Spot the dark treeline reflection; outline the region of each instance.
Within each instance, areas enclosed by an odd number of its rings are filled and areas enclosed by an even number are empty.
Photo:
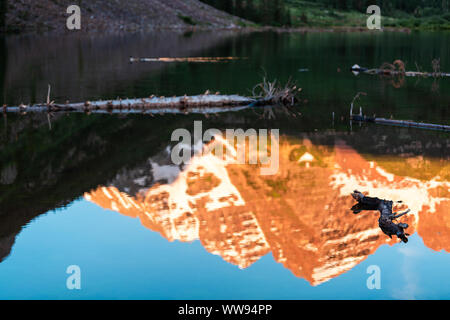
[[[1,91],[0,95],[4,97],[5,97],[5,93],[6,87],[5,83],[6,79],[6,72],[8,61],[8,53],[7,49],[6,40],[5,38],[0,36],[0,85]],[[3,98],[1,101],[0,99],[0,103],[4,104],[5,102]]]
[[[4,31],[5,27],[5,18],[7,10],[7,0],[0,0],[0,33],[2,33]]]
[[[35,103],[45,101],[48,83],[52,85],[52,98],[61,101],[78,101],[86,99],[114,98],[118,96],[147,95],[152,93],[144,89],[138,90],[132,86],[134,81],[153,74],[166,66],[162,63],[144,64],[129,64],[129,57],[184,57],[200,55],[204,51],[225,41],[236,35],[227,32],[217,33],[210,32],[202,33],[191,33],[159,32],[154,34],[144,35],[138,34],[130,35],[62,36],[32,36],[10,37],[6,39],[6,45],[0,48],[1,54],[8,59],[2,59],[2,63],[7,63],[6,70],[2,74],[5,78],[5,82],[2,87],[4,92],[1,96],[1,100],[8,104]]]

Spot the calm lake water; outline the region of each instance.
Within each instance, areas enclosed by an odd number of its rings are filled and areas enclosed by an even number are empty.
[[[406,65],[406,69],[432,71],[432,60],[440,58],[440,70],[450,72],[450,33],[308,33],[304,34],[250,33],[161,33],[157,34],[65,37],[13,37],[0,40],[0,102],[13,105],[46,101],[48,83],[52,89],[52,99],[58,102],[156,96],[193,95],[205,92],[248,95],[264,75],[283,83],[292,78],[302,90],[300,104],[292,109],[277,107],[252,108],[212,114],[147,115],[143,114],[52,114],[5,114],[0,122],[0,299],[450,299],[450,137],[448,133],[366,124],[350,124],[348,117],[351,100],[359,91],[367,94],[355,103],[365,114],[450,125],[450,79],[394,79],[352,74],[349,70],[354,63],[371,69],[400,58]],[[208,154],[196,153],[189,164],[178,167],[171,162],[172,131],[184,127],[194,136],[194,121],[202,121],[202,129],[279,129],[279,168],[275,175],[260,175],[260,165],[240,164]],[[410,239],[406,244],[385,236],[378,227],[378,212],[351,213],[351,192],[356,189],[376,197],[398,201],[395,210],[412,209],[401,221],[409,224]],[[240,57],[234,61],[215,63],[129,63],[129,57]],[[81,290],[68,290],[66,268],[75,265],[81,269]],[[379,267],[381,288],[370,290],[367,284],[372,266]],[[210,144],[221,144],[220,138]]]

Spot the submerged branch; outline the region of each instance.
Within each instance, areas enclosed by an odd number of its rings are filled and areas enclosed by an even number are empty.
[[[362,93],[358,93],[354,98],[351,104],[350,111],[350,120],[358,122],[369,122],[379,124],[396,126],[417,128],[420,129],[436,130],[441,131],[446,131],[446,132],[450,131],[450,126],[448,125],[433,124],[427,123],[421,123],[408,120],[397,120],[373,117],[367,116],[362,113],[362,107],[359,114],[353,114],[353,105],[355,101]]]

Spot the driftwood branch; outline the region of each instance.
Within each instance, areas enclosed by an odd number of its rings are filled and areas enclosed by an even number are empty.
[[[410,210],[397,215],[393,212],[393,201],[376,198],[367,196],[360,192],[356,190],[352,194],[352,196],[358,203],[351,208],[353,213],[357,214],[365,210],[375,210],[379,211],[380,215],[378,220],[380,229],[384,233],[392,239],[393,234],[407,244],[408,240],[407,236],[410,235],[403,231],[408,228],[408,224],[404,223],[399,223],[397,224],[392,221],[410,212]]]
[[[245,57],[190,57],[178,57],[174,58],[172,57],[150,58],[146,58],[130,57],[129,59],[130,63],[143,62],[160,62],[169,63],[178,62],[201,63],[210,63],[227,62],[235,60],[244,59],[248,59]]]
[[[395,60],[392,64],[388,63],[384,63],[378,68],[371,69],[355,65],[351,68],[351,72],[368,74],[374,75],[395,76],[399,75],[409,77],[432,77],[436,78],[443,77],[450,77],[450,73],[442,72],[440,70],[440,59],[434,59],[432,62],[433,72],[422,72],[416,62],[417,71],[406,71],[404,62],[400,60]]]
[[[449,132],[450,130],[450,126],[448,125],[435,124],[425,123],[416,122],[408,120],[397,120],[381,118],[365,116],[365,115],[360,114],[358,115],[351,115],[351,120],[358,122],[369,122],[378,124],[395,126],[422,129],[442,131]]]
[[[447,125],[433,124],[416,122],[408,120],[397,120],[373,117],[367,116],[363,114],[361,108],[359,114],[353,114],[354,103],[357,98],[363,93],[359,92],[354,98],[351,103],[350,112],[350,120],[358,122],[369,122],[378,124],[395,126],[416,128],[421,129],[435,130],[442,131],[450,131],[450,126]]]
[[[147,98],[135,99],[119,99],[114,100],[90,101],[75,103],[58,104],[50,99],[51,88],[49,84],[46,104],[25,105],[23,104],[11,107],[4,105],[3,112],[38,112],[47,110],[49,112],[120,112],[124,110],[131,112],[160,113],[187,113],[191,112],[212,113],[234,110],[240,108],[273,105],[276,106],[292,106],[298,101],[297,95],[301,90],[289,82],[283,87],[279,86],[276,81],[271,83],[265,79],[263,83],[257,86],[260,90],[254,89],[255,97],[248,97],[237,95],[232,95],[210,94],[209,90],[202,95],[191,96],[165,97],[161,97],[151,96]]]

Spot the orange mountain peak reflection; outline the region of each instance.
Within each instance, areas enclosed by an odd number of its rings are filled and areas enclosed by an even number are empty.
[[[367,161],[353,149],[338,139],[333,147],[312,144],[309,140],[292,142],[287,138],[281,138],[280,143],[280,169],[275,176],[261,176],[257,165],[240,165],[218,158],[211,154],[195,156],[183,170],[171,165],[159,165],[150,159],[154,181],[165,180],[169,183],[144,186],[133,196],[121,191],[115,186],[101,187],[84,195],[86,199],[102,207],[132,217],[138,217],[144,226],[159,233],[169,241],[179,240],[185,242],[199,240],[208,252],[221,256],[224,260],[245,269],[268,253],[272,253],[275,260],[290,270],[295,276],[304,278],[314,285],[323,283],[353,268],[384,244],[394,245],[398,241],[387,238],[378,227],[378,213],[367,212],[355,216],[349,211],[354,202],[350,194],[355,188],[381,198],[404,201],[405,205],[398,206],[395,210],[403,210],[407,204],[412,213],[400,220],[410,225],[408,232],[413,234],[417,228],[426,245],[435,250],[450,250],[450,183],[437,177],[426,181],[396,175],[387,171],[375,161]]]

